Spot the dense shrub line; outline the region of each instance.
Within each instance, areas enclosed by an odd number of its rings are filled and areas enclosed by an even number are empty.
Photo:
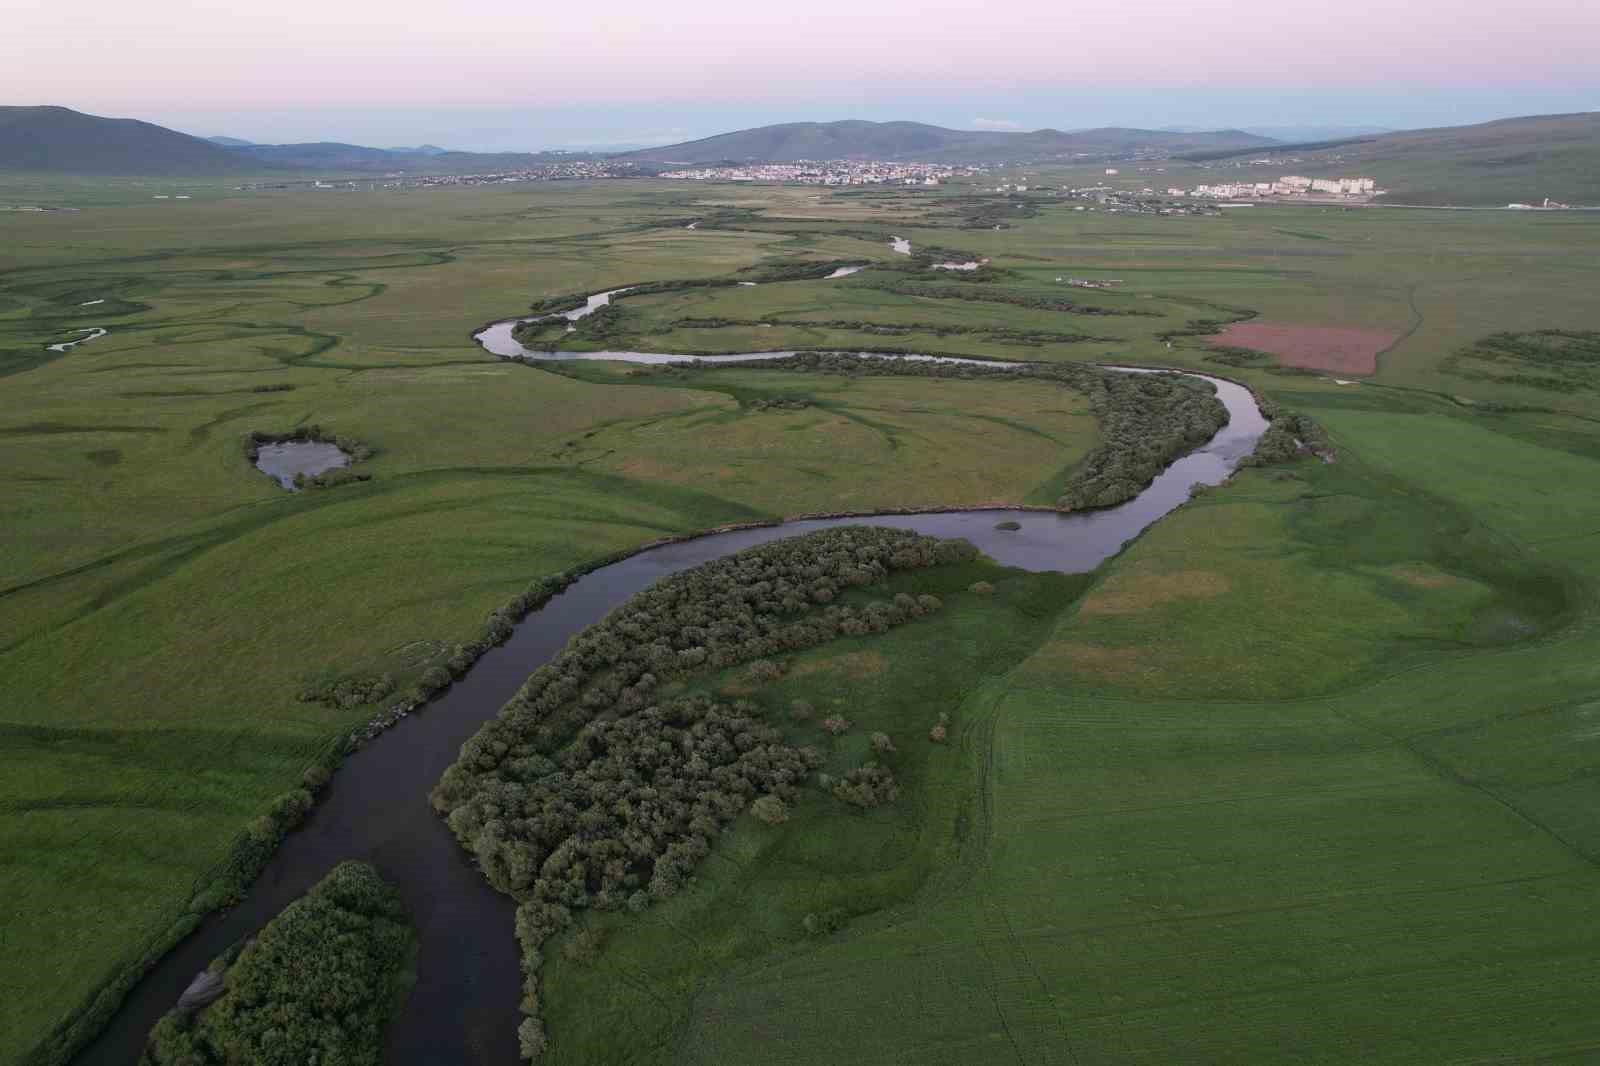
[[[911,283],[890,276],[874,282],[875,287],[900,295],[1010,305],[1033,309],[1083,315],[1131,317],[1161,317],[1158,312],[1080,303],[1061,296],[988,288],[967,288],[958,284],[942,283]]]
[[[782,358],[757,361],[725,361],[715,364],[859,376],[919,376],[981,380],[1035,379],[1058,382],[1086,395],[1099,422],[1103,442],[1078,463],[1056,504],[1062,510],[1114,506],[1135,496],[1175,459],[1210,439],[1228,422],[1228,415],[1209,383],[1188,375],[1160,373],[1129,374],[1076,363],[1034,363],[985,365],[891,358],[866,358],[839,352],[805,352]],[[677,365],[691,371],[705,368],[705,364],[689,363]]]
[[[543,945],[585,908],[639,911],[683,886],[723,825],[764,797],[776,797],[752,812],[769,822],[782,819],[802,780],[820,761],[813,750],[788,746],[752,705],[692,697],[661,701],[656,690],[669,680],[749,662],[754,680],[782,669],[771,659],[846,635],[876,634],[940,608],[937,598],[904,595],[854,608],[834,601],[847,590],[873,585],[892,571],[972,560],[973,545],[879,527],[835,527],[743,551],[660,580],[578,635],[552,660],[534,672],[505,707],[468,742],[432,792],[434,806],[495,888],[516,898],[526,985],[520,1039],[525,1056],[536,1058],[546,1046],[537,997]]]
[[[221,981],[209,1006],[177,1007],[156,1024],[140,1066],[269,1066],[304,1063],[376,1066],[382,1055],[382,1031],[400,1006],[415,940],[410,918],[395,889],[366,863],[341,862],[303,897],[291,903],[246,944],[216,960],[209,971]]]
[[[734,287],[742,282],[769,283],[798,280],[812,280],[824,278],[839,268],[870,265],[870,260],[856,258],[819,261],[784,261],[755,265],[728,276],[650,281],[615,287],[613,301],[622,297],[667,293],[704,288]],[[561,294],[534,301],[529,310],[537,315],[559,315],[585,306],[590,294]],[[521,323],[513,332],[534,326],[539,323]],[[578,321],[579,325],[595,316],[590,315]]]
[[[1094,341],[1113,342],[1114,338],[1098,337],[1089,334],[935,323],[882,323],[857,320],[832,320],[736,319],[720,317],[686,317],[672,321],[673,328],[700,329],[781,325],[805,328],[843,330],[881,336],[904,336],[912,334],[929,334],[938,336],[975,335],[991,340],[1035,346],[1054,343],[1065,344]]]
[[[1260,466],[1293,461],[1308,452],[1331,462],[1335,453],[1331,440],[1322,426],[1309,416],[1288,411],[1274,401],[1257,397],[1258,407],[1269,422],[1268,429],[1261,437],[1251,455],[1242,460],[1241,466]]]

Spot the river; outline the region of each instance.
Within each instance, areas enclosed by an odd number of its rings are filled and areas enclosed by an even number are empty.
[[[1032,570],[1086,571],[1100,564],[1140,531],[1185,501],[1193,483],[1219,484],[1250,451],[1267,426],[1247,388],[1210,376],[1231,420],[1204,446],[1172,463],[1141,495],[1115,508],[1074,515],[1013,509],[794,521],[770,527],[721,533],[650,549],[588,574],[520,624],[508,642],[484,655],[469,673],[423,711],[409,716],[344,762],[304,826],[289,835],[240,906],[208,920],[140,980],[108,1027],[73,1061],[86,1066],[133,1066],[150,1029],[201,969],[236,940],[251,934],[345,858],[373,861],[397,886],[416,919],[419,936],[418,979],[405,1008],[386,1033],[385,1066],[434,1066],[441,1063],[516,1066],[521,981],[511,901],[490,889],[428,804],[428,793],[467,739],[508,700],[528,674],[553,656],[573,635],[663,576],[760,543],[838,524],[872,522],[944,537],[965,537],[999,562]],[[683,361],[685,357],[647,353],[565,353],[558,357],[653,362]],[[487,349],[511,340],[509,319],[479,333]],[[1014,533],[993,528],[1007,519],[1020,525]]]

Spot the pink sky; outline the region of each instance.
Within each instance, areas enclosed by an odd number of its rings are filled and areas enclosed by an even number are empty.
[[[1600,42],[1600,0],[1523,0],[1512,6],[1480,0],[1150,0],[1135,5],[1097,0],[811,0],[787,5],[766,0],[622,0],[574,4],[535,0],[269,0],[175,0],[152,6],[113,0],[20,0],[0,19],[0,104],[61,104],[98,114],[144,118],[193,132],[271,141],[327,139],[396,144],[430,140],[456,147],[510,148],[674,140],[775,121],[904,118],[972,128],[1344,123],[1395,127],[1461,124],[1510,115],[1600,109],[1595,43]]]
[[[1322,2],[1147,0],[1137,5],[1064,0],[878,2],[811,0],[801,4],[620,0],[591,4],[556,4],[534,0],[470,0],[464,3],[379,3],[374,0],[282,0],[254,5],[186,0],[155,5],[85,0],[75,4],[25,3],[7,13],[0,48],[0,98],[8,102],[73,102],[122,113],[204,101],[222,105],[588,103],[625,99],[703,100],[708,93],[774,101],[799,92],[824,100],[833,81],[842,97],[889,87],[1027,91],[1079,86],[1106,89],[1140,85],[1287,88],[1597,84],[1595,48],[1600,42],[1600,1],[1523,0],[1513,7],[1484,0],[1329,0]]]

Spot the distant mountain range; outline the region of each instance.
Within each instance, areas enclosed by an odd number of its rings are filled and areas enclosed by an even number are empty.
[[[1600,112],[1525,117],[1459,127],[1346,135],[1350,127],[1264,127],[1251,131],[1152,130],[1117,128],[1015,132],[957,130],[913,122],[790,123],[745,130],[678,144],[619,153],[477,153],[452,151],[432,145],[382,149],[334,142],[267,146],[229,137],[198,138],[142,121],[91,116],[62,107],[0,107],[0,170],[92,175],[196,177],[271,174],[484,173],[589,158],[634,162],[646,174],[677,164],[756,163],[808,159],[909,160],[956,163],[1071,163],[1164,158],[1206,166],[1219,175],[1246,174],[1263,158],[1269,171],[1298,172],[1311,176],[1360,175],[1375,177],[1393,202],[1470,205],[1541,201],[1546,197],[1573,204],[1600,205]],[[1293,144],[1261,135],[1264,129],[1341,134]]]
[[[269,145],[244,142],[228,145],[226,150],[258,163],[256,169],[288,169],[329,172],[383,173],[401,171],[453,172],[507,170],[534,166],[572,157],[557,153],[478,153],[453,151],[430,145],[407,148],[377,148],[334,142],[321,142]]]
[[[290,171],[370,173],[405,172],[457,173],[509,170],[575,158],[563,153],[458,153],[431,145],[389,149],[334,143],[263,145],[231,137],[198,138],[143,121],[92,116],[59,106],[32,107],[0,107],[0,171],[31,171],[104,176],[202,177],[278,173]]]
[[[1299,143],[1384,134],[1396,132],[1393,128],[1380,126],[1302,125],[1275,125],[1242,127],[1247,132],[1281,142]]]
[[[811,122],[780,124],[739,131],[683,143],[623,153],[616,158],[664,164],[765,163],[799,160],[867,160],[963,163],[1064,162],[1124,158],[1137,155],[1156,156],[1185,151],[1235,149],[1270,145],[1277,142],[1238,130],[1206,131],[1165,131],[1119,128],[1106,128],[1066,132],[1050,129],[1022,132],[956,130],[914,122],[874,122],[853,120],[823,123]]]

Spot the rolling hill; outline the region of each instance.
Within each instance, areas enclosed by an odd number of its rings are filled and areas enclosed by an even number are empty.
[[[1512,118],[1474,125],[1403,131],[1376,136],[1275,147],[1268,153],[1230,150],[1191,152],[1185,158],[1221,166],[1244,155],[1264,155],[1311,177],[1358,173],[1375,177],[1391,202],[1427,205],[1504,205],[1511,202],[1540,202],[1546,197],[1576,205],[1600,205],[1600,111]]]
[[[59,106],[0,107],[0,170],[68,173],[111,176],[212,176],[261,170],[260,164],[208,141],[139,120],[97,117]]]
[[[384,173],[394,171],[440,173],[513,170],[585,157],[568,154],[546,153],[481,153],[453,151],[426,145],[415,148],[378,148],[334,142],[311,142],[279,145],[243,144],[228,147],[230,152],[256,161],[259,169],[263,167],[323,172]]]
[[[29,171],[96,176],[198,177],[300,171],[323,174],[404,172],[457,173],[509,170],[586,157],[559,153],[478,153],[451,151],[430,145],[388,149],[333,142],[267,145],[230,137],[195,137],[144,121],[93,116],[55,105],[30,107],[0,107],[0,171]]]
[[[749,129],[678,144],[624,153],[618,158],[642,162],[670,163],[777,162],[805,159],[843,159],[908,160],[955,163],[1077,161],[1126,158],[1132,156],[1156,157],[1183,151],[1260,148],[1277,142],[1237,130],[1204,132],[1160,131],[1110,127],[1070,132],[1047,129],[1028,132],[965,131],[912,122],[853,121],[788,123]]]

